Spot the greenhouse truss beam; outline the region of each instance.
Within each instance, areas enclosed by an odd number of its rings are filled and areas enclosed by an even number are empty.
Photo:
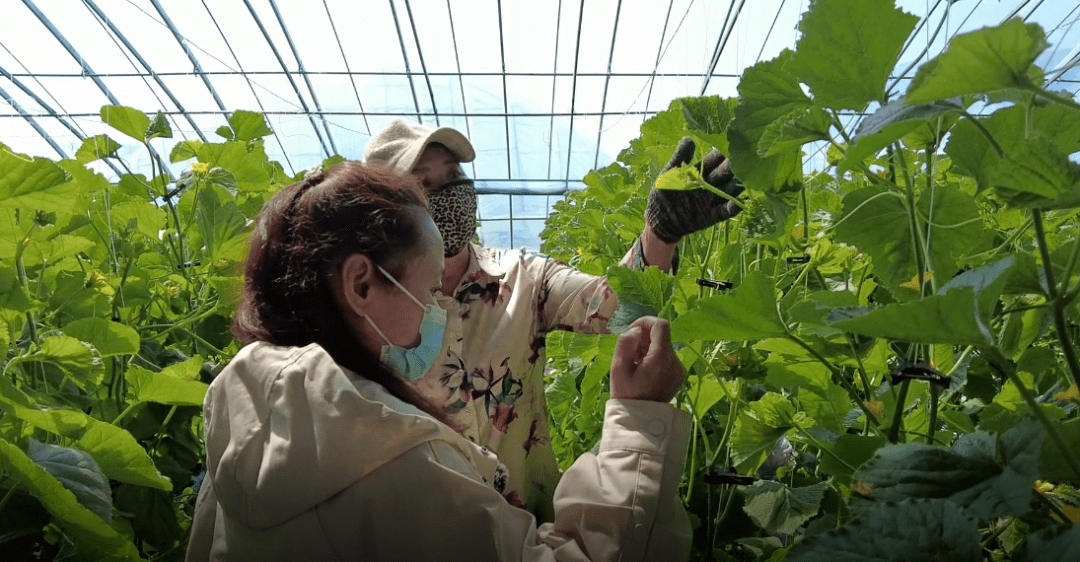
[[[423,124],[422,113],[421,113],[409,61],[409,59],[401,29],[400,21],[394,4],[394,0],[388,0],[395,25],[402,53],[402,60],[409,77],[409,82],[413,100],[416,111],[415,115],[420,123]]]
[[[23,84],[20,80],[8,72],[2,67],[0,67],[0,74],[10,80],[13,84],[30,97],[43,109],[47,112],[47,115],[54,118],[72,133],[75,137],[81,141],[86,140],[86,135],[70,122],[63,118],[66,114],[62,114],[57,112],[46,102],[31,89]],[[106,164],[119,176],[121,171],[111,161],[105,160]],[[37,117],[41,115],[36,115],[25,113],[24,116]],[[46,138],[51,144],[54,142],[51,136]],[[124,167],[130,173],[125,162],[121,161],[121,163]],[[19,113],[23,113],[22,109]]]
[[[618,0],[611,39],[611,44],[607,69],[609,74],[605,79],[603,94],[601,100],[601,111],[596,140],[596,147],[593,168],[595,169],[599,167],[600,140],[603,134],[604,114],[606,110],[606,105],[610,81],[610,73],[612,66],[615,49],[615,45],[619,20],[621,12],[622,0]]]
[[[725,19],[724,25],[722,26],[720,35],[709,66],[704,75],[699,95],[704,96],[713,72],[715,70],[724,49],[731,34],[734,29],[743,8],[745,4],[745,0],[739,0],[739,7],[732,14],[735,0],[732,0],[731,6]]]
[[[555,45],[552,69],[553,70],[550,117],[549,124],[549,134],[548,138],[549,142],[547,174],[551,177],[552,156],[554,152],[553,148],[555,144],[554,139],[554,115],[557,81],[554,74],[557,69],[561,24],[562,4],[562,0],[559,0],[556,15],[556,26]]]
[[[297,63],[299,72],[303,78],[310,94],[317,111],[323,116],[321,120],[329,142],[331,151],[330,155],[336,154],[340,154],[333,139],[333,136],[328,124],[325,119],[315,88],[311,84],[310,77],[306,70],[303,62],[277,5],[276,0],[270,0],[270,4],[291,51]],[[306,108],[302,97],[300,97],[301,103]],[[311,124],[315,126],[313,119]],[[294,90],[297,88],[294,83]]]
[[[322,2],[337,45],[341,54],[347,73],[350,77],[350,81],[359,107],[362,112],[364,111],[363,104],[360,97],[355,78],[355,73],[353,73],[339,35],[333,18],[331,14],[326,0]],[[363,116],[366,131],[369,136],[372,134],[368,120],[366,115]],[[320,73],[309,73],[310,74],[322,74]]]
[[[183,115],[191,126],[201,141],[206,142],[206,138],[201,130],[186,111],[183,105],[157,74],[150,65],[135,48],[135,47],[92,0],[83,0],[86,5],[94,12],[102,23],[113,34],[147,71],[161,89]]]
[[[239,72],[227,73],[230,75],[239,75],[243,76],[261,113],[266,114],[265,108],[251,80],[243,70],[242,66],[231,44],[218,23],[217,19],[210,10],[205,0],[201,0],[204,9],[214,25],[217,31],[233,59]],[[295,174],[296,171],[280,138],[277,134],[272,136],[279,147],[291,174]],[[217,98],[216,93],[206,80],[206,75],[212,73],[203,73],[203,79],[211,89],[211,93],[215,94],[215,99],[218,104],[220,109],[224,110],[223,104]],[[174,35],[179,39],[179,35],[174,31]],[[189,53],[189,58],[193,58],[190,52]],[[231,111],[225,114],[231,114]]]
[[[11,96],[0,86],[0,97],[13,107],[48,143],[57,153],[61,159],[67,159],[68,155],[55,141],[52,137],[48,135],[37,121],[34,116],[27,113],[15,99]]]
[[[304,113],[308,115],[312,127],[327,158],[336,153],[329,150],[316,122],[313,114],[308,107],[292,75],[288,70],[283,60],[279,51],[271,39],[265,27],[255,11],[249,0],[243,0],[248,10],[283,71],[285,76],[292,87],[297,98]],[[298,64],[303,64],[297,59]]]
[[[471,131],[464,88],[464,83],[460,76],[462,76],[459,52],[457,42],[452,10],[451,11],[450,0],[447,0],[447,8],[451,33],[452,44],[454,48],[455,61],[459,86],[461,95],[463,112],[467,114],[464,118],[466,129],[466,138],[472,139]],[[475,176],[475,161],[471,164],[472,170],[472,175]]]
[[[87,73],[93,74],[93,70],[89,65],[78,53],[67,39],[41,11],[32,0],[23,0],[24,3],[53,36]],[[113,106],[121,104],[100,78],[90,78],[96,84]],[[164,165],[164,161],[154,148],[148,146],[152,158],[156,159],[161,167],[163,172],[172,178],[171,171]]]
[[[405,0],[405,5],[416,47],[422,73],[424,77],[432,107],[432,111],[434,115],[436,123],[436,127],[440,126],[439,114],[433,88],[429,76],[423,54],[423,49],[421,45],[417,29],[409,0]]]
[[[505,45],[503,29],[503,22],[502,1],[498,0],[497,5],[499,28],[500,58],[501,69],[503,73],[502,78],[502,95],[504,108],[504,112],[509,113],[506,76],[505,75],[506,68]],[[509,125],[510,118],[508,115],[503,118],[504,122],[506,149],[506,168],[508,177],[512,177],[510,128]],[[513,232],[511,231],[510,237],[511,243],[511,247],[513,247]],[[512,208],[511,210],[511,219],[512,217]]]
[[[647,110],[651,101],[651,96],[655,82],[655,78],[660,75],[657,72],[664,50],[664,40],[666,36],[674,0],[669,0],[669,6],[666,14],[664,23],[658,44],[657,54],[653,69],[648,82],[648,92],[644,106]],[[676,34],[679,29],[676,29]],[[638,95],[640,96],[640,91]]]
[[[584,4],[582,2],[579,6],[579,16],[577,28],[575,53],[574,62],[574,72],[572,81],[571,98],[570,124],[568,128],[568,138],[566,167],[564,178],[568,185],[570,178],[570,167],[572,152],[574,112],[576,105],[576,89],[580,50],[584,8]]]
[[[373,76],[406,77],[429,75],[433,77],[446,76],[489,77],[505,75],[509,77],[573,77],[573,73],[561,72],[517,72],[511,71],[503,73],[487,72],[444,72],[434,71],[417,73],[408,71],[308,71],[306,73],[312,76]],[[610,73],[582,72],[575,75],[579,77],[651,78],[655,77],[666,78],[698,78],[704,76],[700,73],[665,73],[653,72],[649,73],[615,72]],[[206,71],[200,73],[207,76],[268,76],[281,75],[282,71]],[[81,73],[15,73],[16,76],[29,77],[66,78],[82,78],[91,74]],[[115,77],[138,78],[146,74],[135,72],[110,72],[93,74],[99,77]],[[192,72],[158,72],[157,76],[191,76]],[[741,78],[740,74],[713,73],[712,77],[733,78]]]

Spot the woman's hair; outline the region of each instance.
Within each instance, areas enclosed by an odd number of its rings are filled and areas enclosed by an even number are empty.
[[[325,170],[308,174],[304,180],[280,191],[266,205],[260,214],[245,269],[246,281],[231,332],[244,344],[260,341],[283,346],[302,346],[317,342],[339,364],[384,386],[392,395],[423,410],[445,423],[449,421],[443,409],[432,404],[359,343],[334,295],[334,273],[347,256],[362,253],[400,280],[410,260],[423,250],[419,247],[422,237],[418,219],[426,211],[426,195],[414,179],[401,177],[389,169],[346,161]]]

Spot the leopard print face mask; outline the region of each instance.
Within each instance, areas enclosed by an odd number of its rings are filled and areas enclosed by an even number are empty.
[[[428,191],[429,204],[432,217],[443,239],[445,250],[445,257],[451,257],[460,253],[473,238],[476,230],[477,197],[472,179],[463,179],[450,182]]]

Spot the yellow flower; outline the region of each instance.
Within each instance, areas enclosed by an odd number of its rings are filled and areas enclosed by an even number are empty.
[[[166,296],[171,297],[169,298],[176,297],[179,293],[179,287],[174,285],[173,285],[166,288],[165,291]]]
[[[1054,396],[1054,400],[1069,401],[1080,401],[1080,390],[1077,385],[1073,384],[1069,389],[1064,392],[1059,393]]]
[[[904,282],[900,284],[900,287],[904,287],[916,292],[920,291],[920,285],[918,281],[918,275],[914,275],[910,281]],[[925,273],[923,280],[923,284],[929,281],[933,278],[933,271],[929,271]]]
[[[207,163],[203,163],[199,162],[194,164],[192,168],[193,173],[198,176],[203,176],[207,175],[210,170],[210,165]]]
[[[880,418],[884,415],[885,406],[882,401],[865,401],[864,404],[869,411],[874,414],[875,417]]]

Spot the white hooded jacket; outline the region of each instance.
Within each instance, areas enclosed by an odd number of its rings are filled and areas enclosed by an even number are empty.
[[[282,347],[257,342],[244,348],[211,385],[204,404],[208,471],[199,495],[187,560],[407,561],[412,560],[684,560],[689,552],[690,526],[676,495],[690,428],[689,415],[667,404],[634,400],[609,400],[599,453],[582,455],[563,476],[555,492],[555,522],[537,526],[532,514],[509,505],[497,490],[501,466],[491,454],[414,407],[390,395],[383,387],[341,367],[320,346]]]

